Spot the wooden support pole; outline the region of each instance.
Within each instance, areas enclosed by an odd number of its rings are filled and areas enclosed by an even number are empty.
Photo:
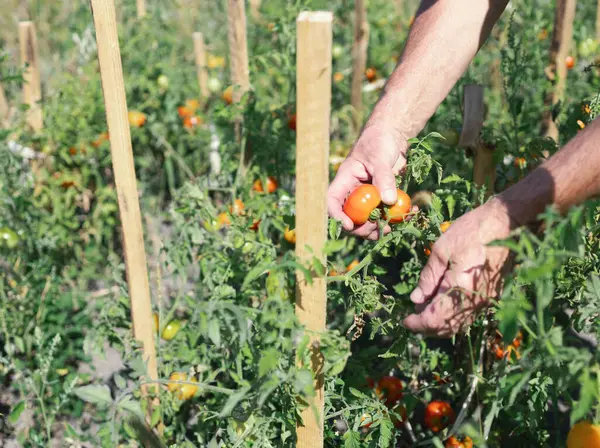
[[[362,85],[366,68],[367,60],[367,54],[369,35],[369,27],[367,17],[366,4],[366,0],[355,0],[355,15],[354,38],[352,52],[352,69],[351,92],[351,103],[354,114],[353,116],[354,120],[355,131],[358,132],[362,126],[363,110],[363,98]]]
[[[255,21],[260,21],[261,17],[260,12],[261,0],[250,0],[250,11],[252,16]]]
[[[486,187],[486,195],[489,196],[493,194],[496,177],[496,169],[493,156],[493,149],[489,148],[481,138],[480,133],[483,126],[485,112],[484,95],[484,90],[482,86],[474,84],[469,84],[464,86],[463,109],[463,126],[459,141],[459,146],[471,150],[474,154],[474,161],[473,182],[479,187]]]
[[[547,73],[552,81],[555,81],[553,88],[546,93],[543,120],[543,134],[548,137],[552,138],[558,142],[558,129],[552,118],[552,110],[557,103],[563,99],[567,75],[566,57],[568,56],[572,43],[573,25],[575,14],[576,4],[576,0],[557,0],[554,25],[550,50],[550,63],[547,69]]]
[[[21,63],[27,66],[23,75],[24,80],[23,85],[23,103],[29,106],[26,116],[26,123],[35,131],[40,131],[43,127],[43,118],[41,105],[40,103],[42,98],[41,91],[41,81],[37,40],[34,22],[28,21],[19,22],[19,35]]]
[[[120,51],[118,39],[114,0],[91,0],[91,4],[96,32],[96,38],[108,127],[113,168],[117,192],[123,235],[127,278],[131,303],[134,337],[142,343],[149,376],[153,380],[157,379],[157,363],[154,342],[153,321],[144,242],[129,125]],[[148,388],[142,388],[145,393]]]
[[[201,97],[204,102],[209,97],[208,82],[208,76],[206,58],[205,46],[203,33],[199,32],[194,32],[193,37],[197,76]]]
[[[234,86],[233,99],[234,102],[239,102],[244,93],[248,91],[250,87],[248,54],[247,43],[247,31],[245,7],[245,0],[228,0],[228,34],[229,52],[231,72],[231,81]]]
[[[136,4],[137,8],[137,14],[138,18],[141,18],[145,16],[147,11],[146,6],[146,0],[137,0]]]
[[[9,106],[5,93],[4,89],[1,83],[0,84],[0,127],[4,127],[8,118],[9,114]]]
[[[600,42],[600,0],[598,0],[597,4],[596,15],[596,40],[599,44]]]
[[[327,259],[323,252],[327,236],[327,197],[332,63],[332,14],[328,12],[303,12],[297,18],[297,103],[296,208],[296,256],[304,263],[309,265],[315,256],[325,267]],[[297,448],[323,448],[323,415],[324,411],[323,368],[323,359],[319,349],[319,334],[326,329],[326,280],[322,277],[315,277],[309,285],[301,272],[297,275],[296,315],[305,328],[311,339],[312,363],[311,367],[315,375],[315,397],[301,415],[303,424],[297,424]]]

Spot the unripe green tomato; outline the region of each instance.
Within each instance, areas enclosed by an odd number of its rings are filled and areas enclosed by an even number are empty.
[[[598,50],[598,43],[595,39],[591,38],[587,38],[579,43],[578,48],[579,55],[583,58],[587,58],[590,57],[595,56]]]
[[[243,235],[239,233],[236,233],[233,237],[233,245],[236,250],[237,250],[241,249],[244,245],[245,243],[245,239]]]
[[[244,254],[248,254],[252,252],[254,249],[254,243],[250,241],[247,241],[243,246],[242,251]]]
[[[169,80],[167,76],[165,75],[160,75],[157,80],[158,85],[163,89],[167,89],[169,85]]]
[[[9,228],[5,227],[0,228],[0,246],[4,246],[10,249],[15,248],[19,242],[19,238],[16,232]]]
[[[208,88],[212,93],[216,93],[221,91],[222,86],[221,83],[218,78],[212,77],[210,77],[208,83]]]
[[[332,55],[334,59],[336,59],[342,56],[344,52],[344,50],[342,46],[337,44],[333,46],[332,51]]]
[[[166,325],[162,332],[161,336],[164,340],[168,341],[172,340],[176,336],[180,329],[181,325],[181,323],[177,320],[173,320]]]
[[[444,137],[444,140],[442,140],[442,143],[447,146],[454,147],[458,145],[460,134],[457,129],[453,128],[448,128],[439,133]]]

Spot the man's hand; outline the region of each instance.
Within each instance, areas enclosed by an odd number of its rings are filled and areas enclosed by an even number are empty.
[[[336,176],[328,189],[328,211],[330,216],[341,221],[345,230],[357,236],[370,239],[377,239],[380,235],[376,223],[368,222],[361,226],[355,226],[351,219],[344,213],[342,208],[347,195],[362,183],[370,182],[377,187],[385,204],[392,205],[397,201],[397,195],[395,177],[406,165],[407,139],[399,132],[389,126],[376,125],[367,125],[347,158],[340,166]],[[384,231],[390,232],[389,225]]]
[[[404,325],[410,330],[432,336],[449,337],[471,324],[480,310],[489,304],[489,300],[497,296],[502,288],[502,278],[505,273],[509,259],[509,250],[503,247],[494,247],[486,246],[490,241],[507,238],[513,226],[505,205],[495,198],[484,205],[464,215],[454,222],[435,244],[427,264],[421,273],[419,284],[411,295],[411,299],[416,305],[417,313],[409,316],[404,320]]]

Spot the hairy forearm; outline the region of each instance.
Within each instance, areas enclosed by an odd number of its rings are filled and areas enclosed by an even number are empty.
[[[509,0],[423,0],[409,35],[404,51],[397,67],[385,86],[383,95],[373,111],[368,124],[387,124],[408,138],[418,134],[463,73],[487,37],[506,6]]]
[[[549,205],[553,205],[561,212],[567,211],[570,207],[600,194],[600,118],[597,118],[558,152],[525,178],[498,196],[501,202],[506,208],[509,214],[516,224],[521,225],[528,224],[536,220],[537,216]]]

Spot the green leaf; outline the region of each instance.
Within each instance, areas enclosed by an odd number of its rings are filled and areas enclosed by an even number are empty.
[[[126,387],[126,382],[121,375],[115,373],[114,378],[116,386],[120,389],[125,389]]]
[[[369,397],[363,393],[356,389],[352,387],[349,387],[349,390],[351,394],[358,398],[365,399],[369,399]]]
[[[26,406],[25,401],[20,401],[22,402],[17,403],[8,416],[8,420],[11,425],[15,425],[15,424],[18,420],[25,409]]]
[[[109,387],[106,385],[88,385],[80,387],[74,389],[74,393],[81,399],[87,402],[98,405],[108,405],[113,402],[110,391]]]
[[[132,396],[126,396],[121,400],[119,401],[117,406],[119,409],[127,411],[137,416],[138,417],[143,419],[143,412],[139,402],[132,400]]]
[[[391,446],[392,438],[393,438],[394,426],[391,420],[387,414],[386,417],[381,420],[379,428],[380,429],[379,444],[380,447],[386,447]]]
[[[332,240],[337,240],[339,237],[342,231],[342,222],[338,220],[331,218],[329,219],[328,228],[329,238]]]
[[[213,316],[213,318],[209,319],[208,324],[208,335],[211,340],[215,345],[216,347],[220,347],[221,341],[220,321]]]
[[[230,395],[221,412],[219,417],[226,417],[230,415],[232,411],[237,405],[247,394],[250,390],[252,386],[245,386],[234,393]]]
[[[280,355],[279,351],[274,348],[269,348],[262,353],[261,358],[259,362],[259,377],[262,377],[268,373],[277,365]]]
[[[344,444],[344,448],[361,448],[360,437],[360,433],[352,430],[348,430],[343,436]]]
[[[449,216],[451,219],[454,214],[454,212],[456,201],[456,199],[451,195],[450,195],[446,197],[446,203],[448,210]]]
[[[464,180],[463,178],[456,174],[452,174],[442,179],[440,183],[444,184],[449,183],[454,183],[463,182]]]
[[[574,423],[586,417],[592,406],[598,397],[598,391],[596,385],[596,381],[590,377],[588,370],[586,368],[580,378],[580,400],[575,403],[570,415],[571,423]]]

